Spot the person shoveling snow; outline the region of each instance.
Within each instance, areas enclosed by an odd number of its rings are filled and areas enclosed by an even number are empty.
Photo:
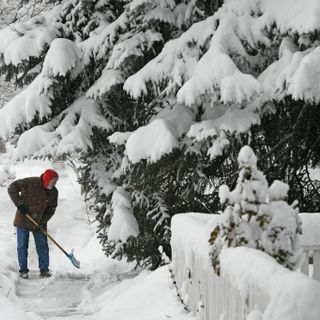
[[[32,231],[34,238],[39,261],[40,277],[46,278],[51,276],[49,269],[49,250],[47,236],[44,231],[47,229],[47,224],[56,211],[58,196],[58,191],[55,185],[59,177],[57,172],[51,169],[47,169],[40,177],[30,177],[16,180],[9,185],[8,192],[10,197],[17,209],[13,225],[17,228],[17,248],[19,268],[19,273],[22,278],[28,278],[28,253],[29,235]],[[35,222],[30,221],[30,216]]]

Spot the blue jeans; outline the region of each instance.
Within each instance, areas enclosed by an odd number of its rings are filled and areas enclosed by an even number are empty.
[[[38,256],[39,266],[40,272],[44,272],[49,270],[49,250],[47,238],[41,231],[31,231],[23,228],[17,227],[17,248],[19,268],[19,272],[29,272],[28,265],[28,254],[29,236],[30,232],[32,232],[35,242],[37,252]]]

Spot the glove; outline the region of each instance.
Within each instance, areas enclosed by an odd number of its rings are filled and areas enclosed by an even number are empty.
[[[17,207],[20,213],[24,215],[26,215],[28,213],[29,209],[24,205],[21,205]]]
[[[47,229],[47,224],[46,222],[41,220],[41,221],[38,222],[39,227],[37,226],[35,226],[34,231],[41,231],[41,228],[46,231]]]

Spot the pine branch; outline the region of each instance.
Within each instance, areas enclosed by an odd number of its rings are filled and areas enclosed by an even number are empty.
[[[291,134],[288,134],[282,139],[263,156],[259,158],[261,159],[258,160],[259,165],[261,163],[268,158],[273,154],[274,154],[280,149],[281,149],[284,144],[291,140],[293,136],[293,132],[289,133]]]

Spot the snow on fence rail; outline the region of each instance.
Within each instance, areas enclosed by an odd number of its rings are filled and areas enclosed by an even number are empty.
[[[215,215],[193,213],[175,215],[172,220],[172,262],[171,266],[175,281],[181,297],[190,310],[194,313],[199,320],[260,320],[264,319],[273,320],[319,320],[320,314],[320,283],[299,272],[294,272],[284,268],[268,255],[260,251],[243,247],[223,249],[220,257],[221,261],[221,276],[217,276],[214,272],[210,262],[209,253],[210,248],[208,242],[210,232],[215,219]],[[301,241],[306,246],[312,244],[317,240],[315,234]],[[312,222],[308,215],[302,215],[303,228],[310,226]],[[314,263],[318,262],[317,253],[314,257]]]

